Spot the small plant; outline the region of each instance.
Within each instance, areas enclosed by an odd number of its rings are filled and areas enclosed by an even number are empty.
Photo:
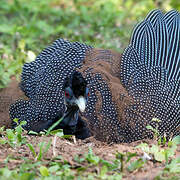
[[[100,161],[100,158],[97,156],[93,154],[93,152],[91,148],[90,147],[87,155],[85,155],[85,159],[91,164],[97,165]]]
[[[174,159],[173,158],[175,154],[177,147],[180,143],[180,136],[177,136],[168,142],[168,146],[165,148],[163,148],[158,145],[153,144],[151,147],[146,143],[142,143],[135,148],[140,148],[143,152],[147,153],[152,159],[150,160],[154,160],[163,163],[165,163],[165,167],[161,173],[160,173],[161,175],[166,174],[170,175],[171,174],[176,173],[180,173],[180,158]]]
[[[150,125],[146,126],[147,129],[152,131],[153,132],[155,141],[159,142],[158,143],[158,145],[166,145],[164,144],[168,141],[167,140],[165,135],[162,137],[159,132],[158,130],[159,126],[159,123],[162,121],[156,118],[154,118],[153,117],[152,122],[155,122],[156,123],[156,127],[154,128]]]
[[[163,147],[166,143],[167,142],[166,137],[162,138],[158,130],[158,123],[162,121],[158,120],[160,119],[154,118],[153,117],[152,121],[157,123],[156,126],[156,128],[151,127],[153,126],[148,125],[147,128],[148,129],[153,131],[154,133],[154,139],[158,141],[157,145],[155,144],[154,143],[151,147],[146,143],[142,143],[135,148],[141,148],[143,152],[147,153],[148,155],[153,156],[154,160],[157,161],[161,162],[165,161],[167,165],[169,161],[169,158],[173,157],[176,149],[177,149],[177,144],[180,144],[180,142],[178,136],[168,142],[168,147],[166,149],[161,147],[162,145]]]
[[[137,156],[137,154],[135,153],[128,152],[125,154],[121,153],[117,153],[116,156],[116,163],[119,162],[120,164],[120,172],[124,172],[125,166],[126,168],[129,172],[133,172],[133,171],[142,167],[144,166],[142,165],[144,165],[146,161],[145,162],[142,158],[138,158],[138,160],[131,161],[129,161],[133,159],[132,158]]]
[[[104,179],[110,178],[111,177],[116,179],[117,178],[121,179],[123,177],[123,173],[127,170],[130,172],[132,172],[137,169],[142,168],[146,161],[141,158],[138,158],[138,160],[131,161],[133,157],[135,157],[138,155],[135,153],[128,152],[124,154],[119,152],[116,154],[116,158],[113,162],[109,162],[103,159],[102,159],[95,155],[94,154],[91,148],[90,147],[87,155],[85,155],[85,158],[77,158],[76,156],[76,161],[80,163],[84,162],[86,159],[91,166],[93,165],[99,167],[99,173],[97,177]],[[111,172],[113,172],[114,176],[110,176]],[[108,177],[107,175],[108,173]]]
[[[30,143],[27,144],[27,145],[32,153],[35,159],[35,161],[39,161],[42,160],[43,156],[44,158],[45,156],[47,153],[47,152],[49,149],[51,145],[51,142],[53,141],[49,140],[50,141],[46,144],[45,142],[40,142],[38,145],[39,149],[38,153],[36,152],[34,146]]]
[[[142,168],[146,161],[145,162],[142,158],[138,158],[138,160],[136,160],[131,163],[130,164],[127,168],[128,171],[131,172],[132,172],[140,168]]]
[[[150,147],[147,143],[142,143],[135,148],[139,148],[142,149],[143,152],[145,152],[151,156],[153,156],[154,160],[159,161],[159,162],[166,161],[166,165],[169,161],[169,158],[173,157],[176,149],[177,149],[177,143],[174,142],[174,139],[168,142],[168,147],[166,149],[154,144]]]
[[[26,137],[22,135],[23,131],[23,130],[22,126],[26,124],[26,122],[24,121],[20,121],[22,122],[18,123],[18,119],[14,119],[14,123],[15,122],[17,123],[17,127],[14,129],[7,129],[4,131],[3,132],[4,128],[2,127],[0,131],[0,132],[3,136],[4,137],[0,138],[0,144],[8,144],[12,147],[14,148],[18,146],[20,146],[26,143]]]

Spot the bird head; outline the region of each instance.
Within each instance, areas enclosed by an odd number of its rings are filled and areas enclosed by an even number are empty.
[[[80,72],[75,71],[70,77],[65,80],[64,89],[64,101],[67,108],[71,108],[79,110],[82,112],[84,112],[86,107],[87,100],[89,95],[89,91],[87,87],[87,83]]]
[[[75,72],[66,79],[63,87],[64,93],[64,102],[66,107],[65,111],[63,115],[63,119],[60,124],[58,128],[62,128],[64,132],[64,134],[74,134],[76,130],[76,127],[78,123],[79,119],[79,111],[84,112],[86,107],[87,100],[89,95],[89,91],[87,87],[87,83],[80,72],[75,71]]]

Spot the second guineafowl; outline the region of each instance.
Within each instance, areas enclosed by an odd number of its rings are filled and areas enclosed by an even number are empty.
[[[135,27],[129,46],[125,50],[122,56],[118,53],[108,50],[96,49],[86,45],[75,42],[71,43],[62,39],[59,39],[46,49],[37,57],[35,61],[24,65],[21,82],[21,88],[25,93],[29,100],[20,100],[11,105],[10,112],[11,119],[17,118],[28,121],[24,128],[30,130],[39,131],[47,128],[61,117],[65,119],[58,125],[68,134],[74,134],[82,139],[93,135],[99,140],[110,142],[130,142],[145,138],[152,138],[154,134],[145,127],[149,124],[156,128],[158,122],[152,121],[153,117],[159,119],[158,128],[160,134],[169,137],[180,133],[180,42],[180,13],[174,10],[164,14],[159,10],[153,10],[146,18],[146,19]]]

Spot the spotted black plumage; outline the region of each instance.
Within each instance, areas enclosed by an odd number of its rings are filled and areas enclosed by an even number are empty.
[[[64,85],[67,79],[74,73],[76,68],[81,67],[86,51],[92,47],[77,42],[73,43],[62,39],[57,39],[52,45],[47,48],[38,56],[37,56],[36,60],[30,63],[26,63],[23,68],[20,87],[25,93],[29,100],[20,100],[18,101],[10,107],[10,115],[11,119],[17,118],[21,121],[24,120],[28,123],[23,127],[28,130],[33,130],[38,132],[48,128],[57,120],[61,118],[66,110],[64,102]],[[78,111],[75,108],[74,111]],[[15,126],[14,122],[12,126]]]
[[[21,84],[21,88],[25,93],[29,100],[21,100],[12,105],[10,109],[11,120],[16,117],[20,119],[28,122],[26,129],[32,129],[36,131],[42,130],[47,128],[60,117],[65,113],[64,94],[63,86],[66,78],[70,77],[75,70],[82,73],[82,76],[86,79],[88,90],[90,94],[88,98],[85,112],[81,113],[77,120],[78,125],[76,127],[75,133],[79,135],[83,132],[87,138],[87,131],[85,123],[86,120],[89,129],[94,136],[99,140],[110,142],[130,142],[145,138],[152,138],[152,132],[145,128],[149,124],[156,128],[156,122],[151,122],[152,118],[157,118],[161,120],[159,124],[159,130],[160,134],[170,137],[179,133],[180,119],[180,43],[180,16],[178,12],[174,10],[164,14],[159,10],[154,10],[148,15],[146,19],[135,27],[129,46],[125,50],[122,56],[120,54],[110,50],[95,49],[80,43],[71,43],[65,40],[59,39],[46,49],[37,57],[35,61],[24,65],[23,70]],[[79,131],[82,127],[83,131]]]
[[[157,118],[161,121],[158,128],[161,135],[165,135],[168,137],[173,136],[173,134],[179,133],[180,119],[180,16],[179,12],[173,10],[163,15],[163,13],[159,10],[155,10],[150,12],[146,19],[135,27],[131,40],[129,45],[123,54],[121,66],[121,81],[123,85],[134,99],[135,103],[125,111],[128,122],[132,120],[136,121],[137,128],[131,136],[135,140],[144,137],[146,130],[141,122],[145,124],[150,124],[156,128],[155,122],[149,122],[153,117]]]

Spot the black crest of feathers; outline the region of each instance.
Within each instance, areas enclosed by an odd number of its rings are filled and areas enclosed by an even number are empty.
[[[129,45],[124,51],[123,55],[110,50],[96,49],[81,43],[76,42],[72,43],[68,41],[61,39],[56,40],[53,44],[44,50],[37,57],[35,61],[24,64],[21,80],[21,88],[25,93],[29,100],[20,100],[11,105],[10,110],[10,115],[11,119],[17,118],[21,121],[26,119],[27,123],[24,129],[38,131],[46,129],[60,117],[62,116],[65,110],[64,99],[64,87],[70,84],[74,91],[79,96],[87,85],[90,92],[85,112],[80,115],[85,120],[92,135],[99,140],[103,141],[120,143],[121,142],[130,142],[145,138],[153,138],[153,133],[145,127],[149,124],[155,128],[158,127],[159,134],[168,138],[180,134],[180,14],[175,9],[164,14],[159,10],[154,10],[148,14],[146,18],[134,28]],[[153,118],[160,119],[159,123],[152,121]],[[78,74],[73,78],[69,78],[74,73]]]
[[[76,98],[78,98],[80,96],[84,96],[84,92],[86,91],[87,82],[86,81],[83,77],[81,73],[77,71],[74,71],[70,77],[67,77],[64,83],[63,88],[64,89],[69,86],[70,87],[71,87],[74,93]]]

